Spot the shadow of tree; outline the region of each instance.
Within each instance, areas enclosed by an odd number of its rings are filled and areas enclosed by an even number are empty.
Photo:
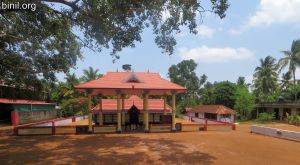
[[[140,136],[138,135],[123,134],[119,135],[101,135],[87,135],[65,136],[36,136],[12,137],[0,138],[0,165],[7,164],[203,164],[207,165],[212,164],[216,158],[207,153],[202,152],[198,148],[177,142],[176,141],[164,138],[149,138],[145,135]],[[156,137],[160,137],[158,134]]]

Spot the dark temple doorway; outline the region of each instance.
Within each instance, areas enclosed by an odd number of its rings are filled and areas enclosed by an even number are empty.
[[[129,112],[129,122],[125,125],[127,125],[126,128],[126,130],[135,131],[142,131],[143,127],[142,129],[142,123],[139,122],[139,116],[140,112],[138,108],[134,105],[129,109],[128,114]]]

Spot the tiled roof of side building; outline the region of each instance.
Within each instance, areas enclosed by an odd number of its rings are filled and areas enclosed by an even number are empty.
[[[189,112],[193,112],[206,113],[223,114],[237,114],[237,112],[233,110],[232,109],[222,105],[200,105],[190,108],[186,108],[186,111]]]
[[[56,103],[49,103],[42,101],[32,100],[18,99],[14,99],[0,98],[0,103],[7,104],[37,104],[42,105],[40,104],[49,105],[53,105]]]

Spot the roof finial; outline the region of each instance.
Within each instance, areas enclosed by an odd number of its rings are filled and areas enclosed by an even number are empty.
[[[150,73],[149,68],[147,72]]]
[[[116,71],[117,73],[118,71],[118,66]]]

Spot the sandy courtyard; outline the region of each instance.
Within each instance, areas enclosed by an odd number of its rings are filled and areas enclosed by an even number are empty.
[[[243,124],[238,126],[236,131],[217,132],[213,131],[203,132],[177,133],[123,134],[74,135],[66,136],[25,136],[27,137],[4,136],[0,137],[0,165],[11,164],[208,164],[239,164],[251,164],[294,165],[300,165],[300,143],[292,141],[285,140],[259,135],[249,133],[249,124]]]

